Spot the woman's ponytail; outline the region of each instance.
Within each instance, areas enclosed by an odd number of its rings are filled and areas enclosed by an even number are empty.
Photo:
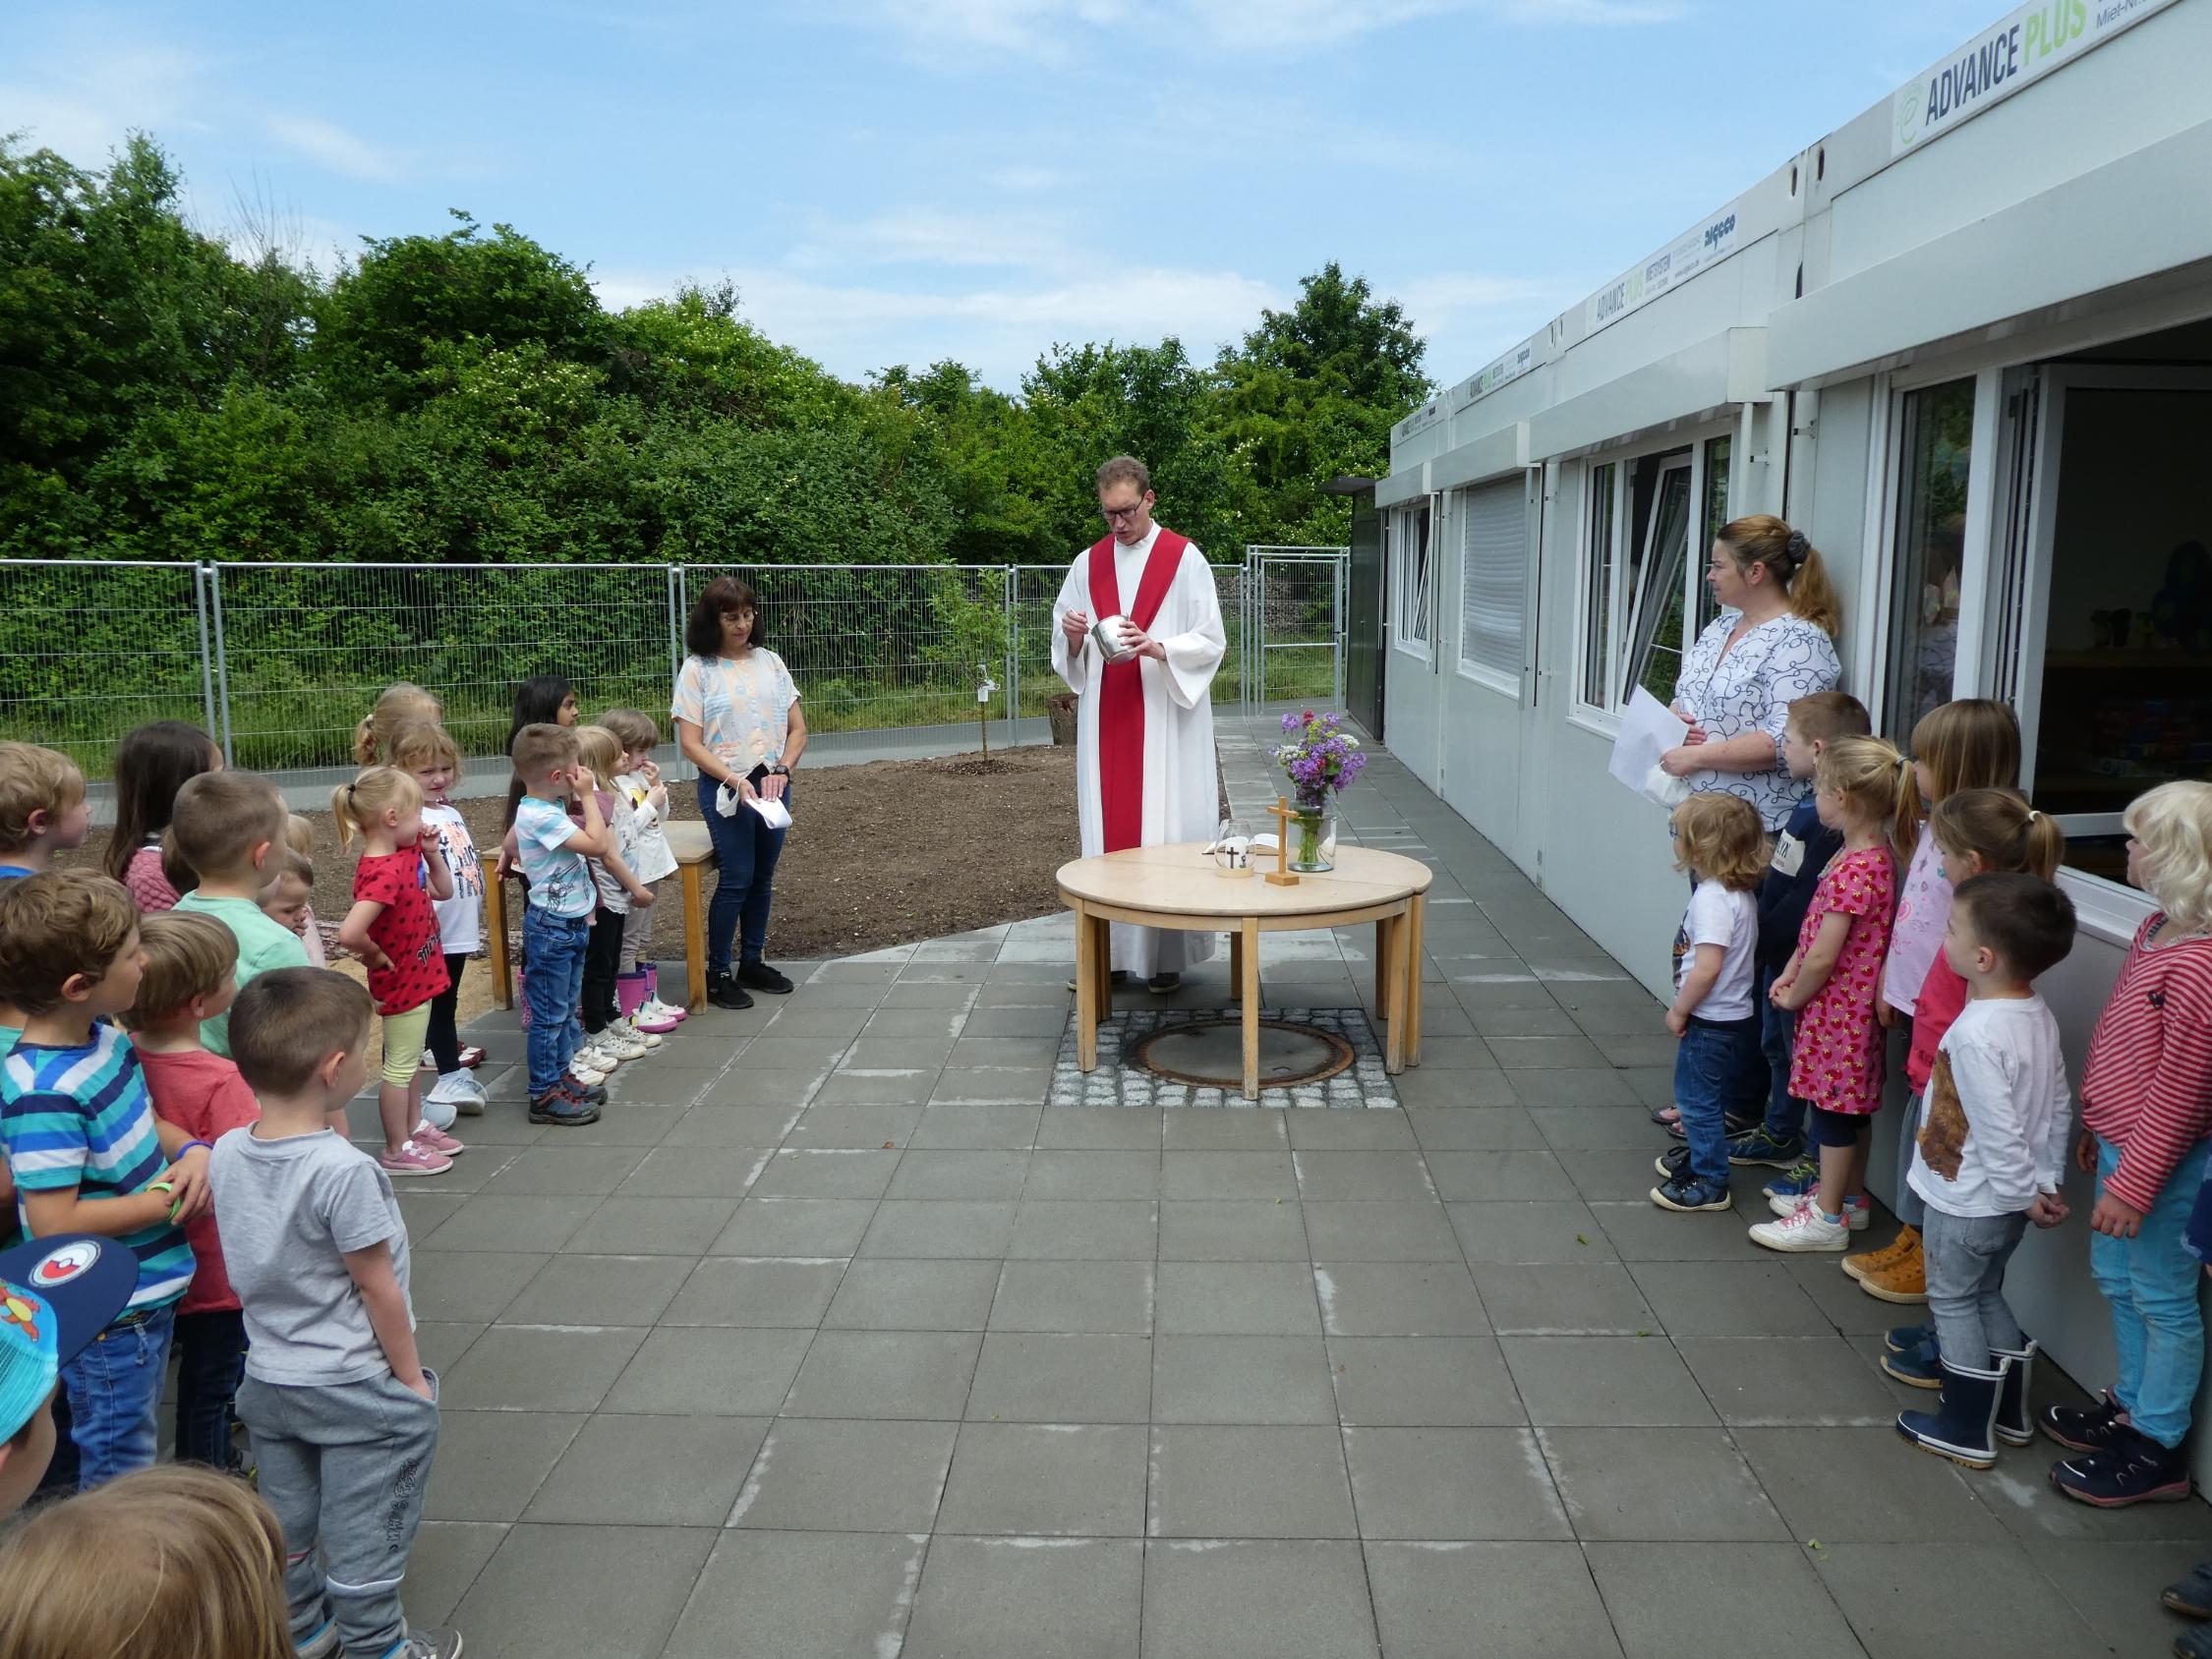
[[[1823,558],[1804,534],[1773,514],[1753,514],[1730,522],[1719,531],[1717,539],[1730,548],[1740,569],[1763,565],[1781,586],[1794,615],[1815,625],[1834,638],[1839,637],[1843,621],[1842,601],[1827,572]]]
[[[1843,623],[1842,601],[1826,570],[1825,562],[1818,550],[1808,545],[1792,577],[1787,581],[1786,590],[1792,614],[1819,627],[1833,638],[1839,638]]]

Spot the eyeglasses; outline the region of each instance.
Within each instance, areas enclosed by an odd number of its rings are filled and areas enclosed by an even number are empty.
[[[1143,503],[1139,502],[1124,507],[1101,507],[1102,516],[1110,522],[1117,522],[1135,517],[1143,510]]]

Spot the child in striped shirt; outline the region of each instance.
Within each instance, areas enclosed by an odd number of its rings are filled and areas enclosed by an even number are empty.
[[[2090,1268],[2113,1316],[2119,1374],[2106,1398],[2092,1410],[2049,1406],[2039,1419],[2046,1433],[2075,1454],[2053,1467],[2052,1480],[2067,1495],[2102,1508],[2187,1497],[2191,1476],[2183,1451],[2204,1355],[2196,1262],[2185,1245],[2185,1229],[2206,1172],[2212,1127],[2212,784],[2179,780],[2139,796],[2126,810],[2127,878],[2160,905],[2137,931],[2092,1036],[2080,1086],[2083,1125],[2074,1160],[2097,1176]]]
[[[22,1224],[30,1235],[90,1233],[135,1257],[137,1286],[124,1310],[101,1337],[63,1368],[83,1490],[150,1463],[176,1305],[193,1277],[194,1257],[179,1224],[206,1211],[208,1147],[156,1118],[134,1048],[110,1019],[133,1006],[145,967],[135,907],[121,883],[87,872],[34,874],[0,889],[0,994],[27,1014],[23,1038],[0,1065],[0,1136],[17,1188]]]

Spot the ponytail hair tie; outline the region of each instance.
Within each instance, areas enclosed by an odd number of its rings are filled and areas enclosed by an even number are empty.
[[[1802,562],[1810,550],[1809,539],[1800,531],[1792,529],[1789,533],[1786,543],[1786,553],[1793,565]]]
[[[2032,824],[2040,821],[2044,816],[2038,810],[2031,808],[2028,813],[2027,822]]]

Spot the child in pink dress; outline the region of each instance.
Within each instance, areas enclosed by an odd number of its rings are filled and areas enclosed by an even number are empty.
[[[1896,877],[1892,829],[1910,827],[1917,812],[1917,790],[1910,763],[1889,744],[1871,736],[1839,739],[1821,754],[1815,774],[1817,810],[1823,824],[1843,833],[1843,846],[1824,872],[1800,928],[1798,946],[1770,993],[1777,1006],[1796,1011],[1790,1093],[1812,1105],[1812,1137],[1819,1147],[1820,1183],[1802,1198],[1772,1201],[1781,1219],[1750,1228],[1752,1241],[1779,1251],[1841,1251],[1871,1218],[1865,1186],[1871,1121],[1883,1099],[1885,1034],[1878,1016],[1878,1001],[1895,906]]]

